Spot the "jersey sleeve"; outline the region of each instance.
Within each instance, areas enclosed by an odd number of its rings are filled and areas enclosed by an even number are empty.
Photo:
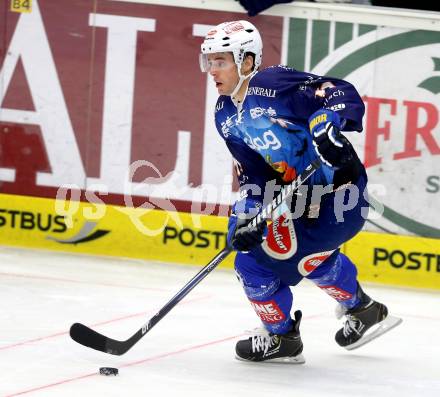
[[[330,79],[314,89],[315,91],[315,97],[321,95],[323,100],[322,102],[323,108],[337,112],[346,122],[343,128],[344,131],[363,131],[362,121],[365,111],[365,106],[359,94],[353,85],[347,81],[336,79]]]
[[[307,120],[313,113],[322,108],[337,112],[345,122],[344,131],[363,131],[362,121],[365,111],[365,106],[356,88],[349,82],[341,79],[325,76],[320,76],[295,70],[287,67],[277,66],[268,71],[267,75],[269,81],[276,82],[276,87],[282,94],[282,99],[290,110],[292,110],[300,124],[307,125]],[[276,74],[276,78],[270,76]]]

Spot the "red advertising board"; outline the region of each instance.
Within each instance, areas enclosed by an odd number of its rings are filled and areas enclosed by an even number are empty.
[[[1,73],[0,86],[0,193],[53,197],[62,184],[77,185],[83,192],[97,184],[103,185],[100,196],[105,203],[123,204],[123,185],[121,181],[129,164],[142,160],[153,164],[163,176],[175,170],[179,141],[179,132],[189,132],[189,145],[188,184],[196,187],[202,184],[203,162],[208,171],[210,158],[204,158],[207,141],[205,118],[214,109],[207,109],[207,82],[198,65],[198,56],[203,32],[207,27],[228,20],[242,19],[245,14],[240,14],[123,2],[78,0],[33,0],[31,13],[10,12],[9,0],[0,0],[0,60]],[[278,17],[260,16],[254,19],[262,33],[265,48],[264,65],[278,64],[281,56],[282,19]],[[134,175],[133,182],[140,182],[157,174],[150,167],[143,167]],[[188,210],[188,200],[177,200],[177,209]],[[146,193],[133,194],[138,202],[145,201]],[[213,124],[208,133],[215,137],[216,132]]]

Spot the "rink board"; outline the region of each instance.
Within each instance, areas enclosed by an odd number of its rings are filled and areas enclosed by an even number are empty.
[[[0,244],[89,254],[106,255],[133,258],[156,260],[168,262],[194,264],[206,264],[225,246],[226,238],[227,219],[223,217],[194,215],[188,213],[174,212],[91,203],[56,200],[13,195],[0,194]],[[232,255],[221,265],[232,267]]]
[[[418,287],[434,289],[440,289],[440,240],[417,237],[393,235],[381,233],[363,232],[344,245],[343,252],[351,258],[357,265],[360,279],[385,284]]]
[[[0,194],[0,244],[80,253],[156,260],[168,262],[204,265],[224,247],[226,240],[227,217],[223,217],[115,206],[93,203],[66,201]],[[440,289],[440,240],[434,239],[363,232],[343,246],[342,250],[357,264],[361,280],[386,284],[436,289]],[[232,268],[233,264],[233,254],[220,266]]]

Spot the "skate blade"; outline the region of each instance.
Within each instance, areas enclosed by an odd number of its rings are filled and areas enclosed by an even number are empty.
[[[358,348],[368,343],[401,324],[403,320],[400,318],[394,316],[388,315],[383,321],[377,324],[375,329],[371,332],[364,335],[361,339],[354,343],[344,347],[348,350],[353,350]]]
[[[305,363],[305,359],[303,355],[299,353],[299,355],[292,357],[287,357],[271,359],[266,360],[262,361],[253,361],[244,359],[236,355],[235,358],[240,361],[254,363],[262,364],[263,363],[269,363],[290,364],[303,364]]]

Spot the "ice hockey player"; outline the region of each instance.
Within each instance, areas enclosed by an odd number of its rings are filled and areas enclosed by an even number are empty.
[[[299,363],[304,362],[300,333],[301,311],[296,310],[293,319],[290,314],[293,298],[290,286],[296,286],[305,276],[338,302],[339,313],[346,316],[344,326],[335,335],[336,342],[347,349],[357,348],[399,324],[402,320],[388,314],[387,307],[369,297],[358,284],[356,267],[339,249],[340,245],[355,236],[363,227],[368,207],[368,198],[365,192],[367,177],[363,166],[350,143],[339,131],[362,131],[363,103],[355,88],[344,80],[301,72],[285,66],[273,66],[259,71],[262,60],[262,39],[255,26],[245,20],[222,23],[208,32],[201,46],[200,68],[212,76],[219,94],[215,110],[215,118],[217,129],[235,160],[238,178],[241,187],[240,198],[234,205],[228,226],[228,243],[236,251],[235,270],[249,300],[262,321],[267,332],[239,341],[236,346],[236,358],[248,361],[277,361]],[[267,200],[271,201],[278,186],[288,184],[317,157],[323,164],[312,176],[300,195],[296,195],[286,213],[261,227],[248,227],[249,220]],[[358,198],[352,206],[347,204],[353,197]]]

